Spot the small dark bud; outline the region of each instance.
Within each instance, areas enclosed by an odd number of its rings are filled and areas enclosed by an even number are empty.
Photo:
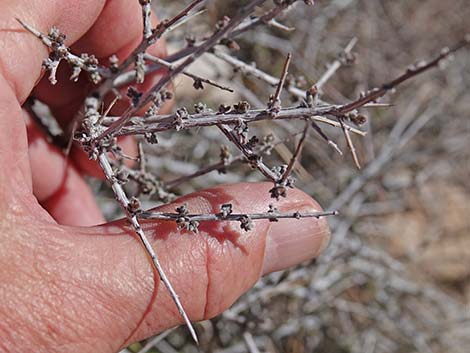
[[[140,100],[143,94],[143,93],[138,91],[138,90],[131,86],[132,87],[129,87],[127,91],[127,95],[131,100],[132,104],[134,107],[138,106]]]
[[[191,35],[188,35],[185,39],[186,42],[188,47],[194,47],[196,43],[196,39],[195,36],[190,34]]]
[[[239,136],[241,144],[242,143],[243,144],[247,143],[249,129],[247,124],[241,119],[240,119],[237,123],[234,128],[235,133]]]
[[[250,108],[250,104],[246,101],[241,101],[239,102],[233,106],[235,112],[242,114],[248,112]]]
[[[189,114],[186,108],[184,107],[177,109],[176,114],[176,115],[182,119],[186,119],[187,118]]]
[[[253,224],[251,219],[249,216],[245,215],[242,215],[239,220],[241,229],[245,231],[249,231],[253,228]]]
[[[196,233],[198,233],[199,222],[194,220],[189,220],[191,221],[187,222],[186,229],[189,231]]]
[[[200,90],[204,89],[203,83],[202,80],[198,79],[194,79],[193,86],[194,89],[199,90],[200,88]]]
[[[221,44],[226,46],[226,47],[232,51],[238,51],[240,50],[240,46],[239,45],[235,40],[228,38],[224,38],[221,40]]]
[[[245,148],[252,150],[256,147],[259,142],[259,140],[257,136],[252,136],[249,141],[245,144]]]
[[[176,208],[175,209],[179,216],[187,216],[188,212],[189,213],[187,204],[186,203]]]
[[[230,17],[226,16],[224,16],[221,20],[217,21],[216,26],[216,31],[219,31],[224,28],[228,25],[230,21]]]
[[[252,169],[256,169],[259,163],[261,162],[262,158],[262,157],[256,154],[250,155],[252,156],[247,157],[247,160],[249,164]]]
[[[348,117],[355,125],[360,126],[364,125],[367,121],[367,117],[366,117],[363,115],[357,114],[359,115],[354,115],[350,117]]]
[[[156,133],[154,132],[146,132],[144,135],[145,140],[149,143],[152,144],[157,144],[158,142],[158,138]]]
[[[286,187],[279,185],[280,186],[275,186],[271,189],[269,190],[271,197],[277,199],[275,200],[279,200],[280,197],[286,197],[287,195],[287,191]]]
[[[279,220],[274,216],[278,213],[278,209],[271,204],[269,204],[268,214],[272,215],[274,217],[270,217],[269,220],[271,222],[276,222]]]
[[[203,113],[207,111],[207,107],[204,103],[200,102],[198,102],[198,103],[194,105],[195,112],[199,114],[199,113]]]
[[[232,215],[233,209],[232,204],[222,204],[220,208],[221,214],[223,218],[227,218],[231,213]]]
[[[229,112],[231,109],[231,107],[223,104],[222,103],[219,107],[218,111],[220,114],[224,114]]]
[[[318,89],[315,85],[306,91],[306,103],[308,107],[312,107],[316,105],[317,104],[318,96]]]
[[[140,206],[141,208],[140,201],[135,197],[131,197],[131,198],[127,207],[129,212],[134,213],[136,213],[140,211]]]
[[[56,47],[63,45],[66,39],[66,35],[60,32],[58,28],[54,26],[50,29],[50,30],[48,34],[49,39],[54,42],[55,42],[53,46]]]
[[[162,92],[162,99],[165,100],[169,100],[173,99],[174,95],[171,91],[168,91],[166,90]]]

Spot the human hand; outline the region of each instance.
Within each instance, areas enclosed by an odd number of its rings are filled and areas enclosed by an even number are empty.
[[[61,152],[50,144],[21,107],[31,92],[49,104],[58,120],[64,125],[73,118],[90,86],[82,80],[78,84],[68,81],[66,69],[61,66],[58,86],[52,86],[41,77],[41,62],[47,55],[47,50],[38,40],[21,28],[14,18],[20,18],[45,33],[53,24],[68,36],[67,43],[77,52],[93,53],[104,60],[113,53],[124,58],[140,40],[142,26],[138,2],[125,0],[104,1],[36,0],[2,1],[0,15],[0,300],[0,351],[6,352],[33,349],[37,352],[115,352],[127,344],[181,323],[181,318],[164,286],[154,279],[154,273],[145,253],[124,220],[98,226],[103,220],[92,194],[82,177],[81,170],[88,169],[80,154],[74,153],[68,162]],[[179,231],[174,224],[151,221],[143,224],[164,267],[191,319],[197,321],[212,317],[223,311],[256,282],[261,275],[293,265],[317,255],[328,241],[329,231],[325,220],[291,219],[277,222],[257,221],[250,232],[239,231],[238,224],[208,222],[202,225],[198,234]],[[218,212],[220,204],[231,202],[235,211],[263,212],[270,201],[268,190],[271,184],[259,183],[223,186],[191,194],[161,208],[170,212],[185,201],[191,212]],[[277,206],[282,211],[319,210],[318,204],[300,190],[291,190],[287,199],[281,200]],[[163,49],[157,46],[152,49],[155,55],[163,53]]]

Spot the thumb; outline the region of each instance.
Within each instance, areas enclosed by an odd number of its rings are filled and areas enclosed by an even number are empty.
[[[125,345],[179,324],[183,321],[164,285],[156,278],[145,253],[126,222],[122,220],[94,228],[62,228],[59,234],[47,237],[47,246],[37,244],[45,254],[35,258],[48,260],[34,265],[46,278],[41,279],[51,285],[41,286],[41,298],[48,302],[38,307],[48,309],[40,315],[43,325],[34,324],[33,330],[44,327],[67,339],[68,351],[83,350],[83,336],[98,351],[113,352]],[[241,230],[237,221],[201,222],[198,234],[179,230],[173,222],[145,221],[142,225],[191,320],[198,321],[213,317],[226,309],[264,274],[287,267],[316,256],[329,240],[329,229],[325,219],[303,219],[282,219],[277,222],[255,221],[252,229],[247,232]],[[160,207],[159,211],[174,212],[175,207],[187,203],[190,213],[218,213],[222,204],[231,203],[235,212],[265,212],[268,204],[273,202],[268,193],[271,183],[239,184],[214,188],[188,195],[171,204]],[[320,211],[318,204],[300,190],[292,189],[287,198],[275,204],[280,211]]]

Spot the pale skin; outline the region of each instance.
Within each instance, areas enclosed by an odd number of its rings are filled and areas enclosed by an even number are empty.
[[[53,88],[42,76],[41,63],[48,53],[46,48],[15,21],[16,16],[45,33],[53,24],[67,35],[67,43],[76,52],[89,52],[103,59],[115,53],[122,58],[140,42],[142,28],[139,1],[117,0],[109,1],[99,0],[2,0],[0,7],[0,352],[32,351],[39,352],[116,352],[125,345],[181,323],[181,318],[163,285],[155,277],[145,253],[124,219],[106,225],[82,174],[86,172],[100,175],[81,153],[76,152],[67,160],[59,150],[49,144],[21,106],[32,92],[50,105],[58,119],[64,125],[72,119],[91,85],[67,81],[67,69],[62,68],[58,74],[59,84]],[[326,219],[302,219],[277,222],[257,221],[250,232],[241,231],[238,224],[206,223],[197,234],[180,232],[173,223],[145,222],[144,227],[167,273],[190,317],[194,321],[211,318],[225,310],[263,275],[298,263],[316,256],[325,246],[330,236]],[[185,201],[192,212],[217,212],[221,203],[232,202],[235,211],[263,212],[271,201],[268,193],[271,183],[222,186],[189,195],[164,208],[170,211]],[[288,197],[277,204],[280,211],[321,210],[316,202],[299,190],[291,190]],[[149,51],[155,55],[162,55],[163,47],[157,46]]]

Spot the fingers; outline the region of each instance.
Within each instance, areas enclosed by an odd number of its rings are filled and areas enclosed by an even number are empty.
[[[90,29],[71,48],[76,53],[86,53],[95,55],[102,65],[108,65],[108,58],[114,54],[121,60],[127,57],[142,39],[142,20],[141,9],[138,1],[116,0],[107,2],[99,17]],[[58,75],[58,84],[53,87],[45,76],[39,83],[34,93],[39,99],[48,102],[55,116],[64,128],[71,121],[82,104],[85,97],[94,87],[84,76],[76,83],[69,80],[71,69],[65,64],[60,69]],[[162,57],[165,53],[164,43],[160,41],[149,49],[149,53]],[[138,90],[146,90],[154,81],[159,79],[158,73],[148,77],[145,83],[138,86]],[[118,102],[111,114],[117,114],[129,105],[125,98],[122,102]],[[153,24],[157,23],[156,17],[153,15]],[[122,95],[125,97],[125,89]]]
[[[89,226],[103,223],[104,219],[91,191],[88,185],[70,160],[66,158],[62,152],[48,142],[45,135],[29,117],[28,113],[23,112],[27,126],[29,156],[32,179],[33,192],[40,203],[57,222],[64,225]]]
[[[181,323],[181,319],[166,289],[155,276],[146,254],[125,220],[93,228],[63,227],[34,217],[32,204],[27,212],[17,212],[6,218],[5,228],[8,240],[0,249],[0,282],[6,285],[0,287],[2,318],[0,332],[15,332],[14,340],[2,336],[0,347],[15,347],[19,337],[25,350],[56,352],[56,347],[66,347],[69,353],[89,351],[115,352],[127,344]],[[198,234],[178,230],[174,223],[147,221],[142,226],[192,321],[211,318],[229,307],[238,297],[252,286],[262,274],[301,262],[317,255],[324,247],[330,236],[326,219],[284,220],[277,222],[255,221],[253,229],[248,232],[240,230],[239,223],[219,222],[201,223]],[[173,211],[176,206],[187,203],[190,212],[207,213],[219,212],[220,204],[233,203],[234,212],[263,212],[272,200],[268,193],[270,183],[240,184],[215,188],[192,194],[158,210]],[[289,197],[275,204],[281,211],[308,210],[320,210],[318,204],[300,190],[290,190]]]
[[[253,229],[248,232],[242,231],[238,223],[222,222],[201,222],[198,234],[178,230],[175,223],[148,221],[143,224],[144,231],[151,240],[163,266],[191,319],[195,321],[211,318],[228,308],[235,300],[255,283],[261,275],[293,265],[316,256],[325,246],[329,238],[329,229],[325,219],[290,219],[277,222],[255,221]],[[94,307],[105,307],[108,312],[95,312],[101,319],[110,315],[115,322],[117,316],[122,324],[109,334],[114,337],[128,338],[131,334],[130,341],[137,340],[181,323],[181,318],[167,291],[160,281],[152,283],[152,271],[147,257],[126,221],[119,222],[85,231],[79,230],[74,231],[85,236],[73,238],[79,241],[74,249],[81,249],[83,241],[87,243],[86,258],[81,263],[95,264],[95,287],[90,289],[92,300],[99,302]],[[187,203],[190,213],[218,213],[222,204],[233,203],[234,212],[265,212],[267,204],[271,202],[268,191],[271,185],[265,184],[240,184],[211,189],[186,196],[172,204],[162,207],[159,211],[174,211],[175,207]],[[288,198],[283,200],[277,205],[281,211],[307,210],[321,210],[316,202],[299,190],[291,190]],[[101,330],[110,330],[105,318],[101,324]],[[93,249],[90,249],[90,236],[93,240]],[[103,233],[114,236],[103,237]],[[111,276],[112,280],[105,278]]]

